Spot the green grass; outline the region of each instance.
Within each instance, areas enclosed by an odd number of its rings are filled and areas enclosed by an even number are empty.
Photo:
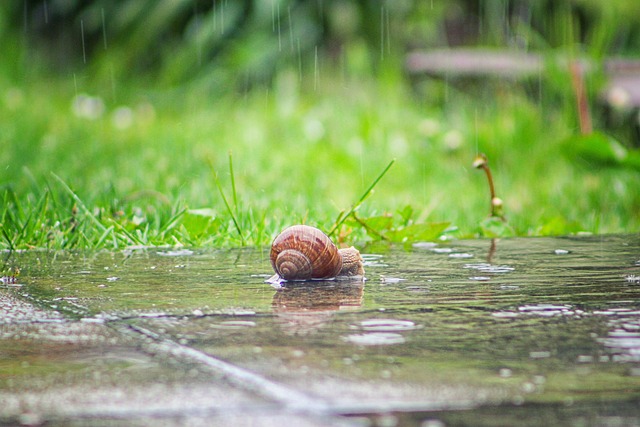
[[[610,167],[566,153],[566,140],[578,132],[571,94],[545,88],[562,87],[569,74],[554,75],[555,82],[542,81],[542,92],[531,88],[536,84],[469,86],[430,81],[427,92],[408,83],[399,67],[389,66],[369,75],[348,76],[338,67],[325,66],[319,71],[282,68],[271,85],[255,87],[243,93],[209,91],[195,84],[165,89],[148,85],[136,77],[114,81],[92,81],[87,74],[54,77],[38,74],[22,78],[0,77],[3,98],[0,102],[0,248],[120,248],[132,245],[175,245],[224,247],[267,244],[284,226],[304,222],[329,231],[340,222],[333,236],[350,244],[385,238],[400,241],[438,238],[441,233],[458,238],[492,235],[525,235],[639,232],[640,228],[640,176],[637,169]],[[485,225],[489,209],[489,195],[485,174],[471,166],[477,152],[486,152],[508,223],[492,231]],[[75,97],[83,92],[100,99],[105,109],[93,119],[79,116],[72,108]],[[341,218],[353,208],[356,215]]]

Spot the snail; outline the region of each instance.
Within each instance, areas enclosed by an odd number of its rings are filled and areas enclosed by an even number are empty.
[[[310,226],[302,225],[294,225],[286,229],[274,239],[271,247],[270,260],[276,274],[271,280],[303,280],[339,278],[345,277],[360,278],[364,276],[363,260],[358,250],[354,247],[338,249],[328,236],[318,229]]]

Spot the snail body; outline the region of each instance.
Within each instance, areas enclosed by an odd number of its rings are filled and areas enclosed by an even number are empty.
[[[286,229],[274,239],[271,248],[270,257],[271,263],[277,275],[284,280],[303,280],[326,279],[344,276],[364,276],[364,270],[362,264],[362,259],[358,250],[354,248],[338,249],[328,236],[316,228],[304,225],[295,225]]]

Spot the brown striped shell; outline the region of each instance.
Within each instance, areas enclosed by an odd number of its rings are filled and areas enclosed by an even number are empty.
[[[271,263],[276,273],[284,280],[299,280],[320,279],[336,277],[342,269],[342,258],[336,246],[332,242],[328,236],[318,229],[310,226],[302,225],[296,225],[288,228],[275,238],[272,244],[270,255]]]

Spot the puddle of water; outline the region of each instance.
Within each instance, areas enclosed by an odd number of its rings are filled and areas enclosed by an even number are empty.
[[[255,277],[255,273],[267,273],[271,269],[267,253],[248,250],[227,251],[157,250],[128,250],[112,253],[103,251],[94,253],[44,252],[22,253],[9,261],[26,267],[21,273],[22,290],[38,299],[39,303],[49,309],[63,309],[67,315],[81,317],[105,312],[121,316],[131,315],[136,316],[143,312],[166,313],[181,313],[200,310],[205,314],[223,311],[264,311],[269,309],[274,289],[264,285],[262,277]]]
[[[639,235],[563,238],[507,239],[496,241],[465,241],[389,249],[379,254],[364,254],[367,279],[365,283],[332,281],[290,284],[278,290],[263,282],[272,273],[266,250],[136,250],[117,253],[60,253],[30,252],[15,254],[6,262],[22,271],[18,284],[0,286],[0,346],[21,339],[63,345],[32,329],[61,323],[54,337],[79,327],[84,338],[65,342],[69,346],[101,346],[102,342],[89,339],[112,325],[133,325],[182,346],[195,349],[309,395],[338,414],[409,413],[397,416],[398,425],[423,425],[431,419],[424,411],[438,411],[432,422],[454,423],[463,412],[447,410],[464,407],[471,420],[499,410],[525,413],[532,406],[546,417],[569,403],[597,409],[596,418],[632,399],[640,399],[640,284],[640,239]],[[28,345],[12,356],[17,361],[28,360]],[[640,425],[640,413],[624,419]],[[0,377],[8,370],[6,363],[0,366]],[[20,388],[20,380],[14,380],[13,391]]]
[[[0,423],[28,425],[68,425],[83,420],[80,425],[94,424],[86,420],[104,416],[108,419],[135,418],[142,407],[148,413],[170,414],[174,411],[216,411],[232,405],[261,404],[255,396],[229,387],[220,376],[200,371],[193,366],[178,365],[169,358],[158,357],[140,351],[138,342],[103,325],[78,322],[60,322],[56,323],[22,323],[0,324]]]
[[[393,414],[393,420],[381,419],[374,415],[370,417],[373,422],[387,422],[392,421],[394,426],[444,427],[449,426],[473,426],[482,427],[515,426],[529,427],[550,426],[576,427],[585,426],[615,427],[626,426],[638,426],[638,401],[633,399],[619,403],[603,402],[593,402],[589,403],[568,401],[560,404],[539,405],[535,404],[504,405],[493,407],[485,407],[473,410],[464,410],[436,411],[419,413],[401,413]]]

